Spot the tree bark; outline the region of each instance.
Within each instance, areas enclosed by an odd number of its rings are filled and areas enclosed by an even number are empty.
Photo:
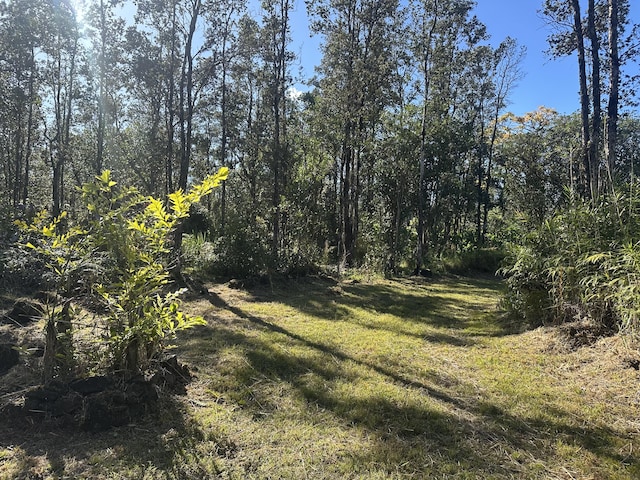
[[[175,116],[175,70],[177,42],[176,39],[177,30],[176,26],[177,18],[175,2],[172,2],[171,37],[171,45],[169,55],[170,55],[168,77],[168,93],[166,109],[167,119],[167,136],[165,166],[165,197],[174,191],[173,180],[175,126],[174,122]]]
[[[99,88],[98,95],[98,111],[97,140],[97,145],[95,167],[95,174],[100,175],[103,169],[104,157],[105,131],[106,127],[105,112],[106,94],[105,90],[106,76],[106,45],[107,41],[106,36],[106,20],[104,0],[100,0],[99,8],[100,20],[100,53],[98,61],[98,66],[99,70],[98,75]]]
[[[419,176],[418,191],[418,215],[417,234],[416,257],[416,273],[419,273],[422,268],[424,262],[425,234],[425,181],[427,148],[428,99],[430,92],[430,78],[431,48],[435,31],[438,21],[438,11],[436,2],[434,12],[434,16],[422,48],[424,49],[424,55],[422,60],[423,90],[423,98],[420,141]],[[422,28],[426,27],[426,21]]]
[[[591,121],[591,140],[589,144],[589,156],[591,172],[591,195],[593,199],[598,196],[600,189],[600,148],[602,124],[601,103],[600,70],[600,64],[599,51],[600,43],[595,24],[595,0],[589,0],[588,5],[588,32],[591,48],[592,76],[591,81],[593,113]]]
[[[220,111],[221,117],[220,160],[221,166],[227,166],[227,146],[229,133],[227,112],[228,114],[228,88],[227,81],[228,69],[227,46],[230,32],[231,14],[225,18],[225,26],[222,35],[221,68],[222,68],[221,75],[221,96]],[[220,224],[221,235],[224,236],[226,227],[226,213],[227,208],[226,203],[227,198],[226,186],[226,182],[222,182],[221,189],[221,200],[220,209],[221,213]]]
[[[30,54],[30,62],[32,69],[29,78],[29,90],[28,99],[29,105],[27,125],[27,135],[23,184],[23,193],[22,198],[25,208],[28,208],[29,194],[29,185],[31,156],[33,149],[34,112],[36,96],[35,91],[35,84],[36,68],[34,47],[31,45]]]
[[[590,106],[587,82],[586,63],[586,58],[579,0],[571,0],[571,4],[573,13],[574,31],[576,35],[576,46],[578,54],[580,93],[581,115],[582,139],[582,150],[581,154],[583,167],[582,195],[586,198],[591,198],[592,175],[589,148],[591,142],[589,122]]]
[[[608,174],[609,190],[613,191],[613,174],[615,167],[617,139],[618,115],[619,90],[620,76],[620,62],[618,48],[618,38],[619,18],[618,0],[609,0],[609,30],[608,34],[609,42],[610,78],[609,96],[607,110],[607,121],[605,151],[605,158]]]
[[[192,132],[194,105],[193,63],[194,57],[192,51],[193,41],[195,34],[201,6],[201,0],[193,0],[189,27],[186,35],[179,92],[180,94],[180,128],[181,150],[178,184],[179,189],[186,190],[187,187],[191,156]]]

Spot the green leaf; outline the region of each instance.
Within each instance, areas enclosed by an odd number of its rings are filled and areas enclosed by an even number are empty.
[[[603,252],[599,252],[588,256],[583,260],[585,263],[594,264],[600,263],[602,261],[610,258],[612,256],[608,253]]]

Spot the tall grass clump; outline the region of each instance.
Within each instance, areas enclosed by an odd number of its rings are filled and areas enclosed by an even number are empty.
[[[505,275],[508,288],[504,303],[511,314],[524,320],[532,326],[561,323],[576,320],[589,320],[605,328],[617,329],[637,335],[640,331],[640,224],[638,220],[640,212],[640,196],[629,188],[629,193],[603,195],[596,199],[587,201],[571,197],[565,210],[548,219],[540,225],[532,225],[525,219],[519,220],[520,240],[509,244],[506,265],[500,272]]]

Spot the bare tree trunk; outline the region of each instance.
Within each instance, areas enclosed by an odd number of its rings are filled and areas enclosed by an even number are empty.
[[[483,101],[484,103],[484,98],[479,99],[480,104],[478,110],[479,125],[480,131],[480,136],[478,148],[477,178],[476,193],[477,198],[476,213],[476,248],[481,247],[483,243],[482,232],[482,209],[484,189],[483,187],[484,169],[484,160],[486,147],[485,142],[485,119]]]
[[[23,126],[22,113],[24,100],[18,100],[14,120],[16,126],[14,140],[13,163],[13,183],[12,200],[14,207],[19,204],[22,191],[22,166],[23,154],[22,150],[23,142]]]
[[[28,206],[28,198],[30,170],[30,164],[33,147],[34,112],[35,104],[35,77],[36,73],[35,68],[35,54],[33,46],[30,52],[30,62],[32,66],[29,79],[29,92],[28,97],[29,107],[27,125],[27,134],[25,160],[23,183],[23,192],[22,199],[26,209]]]
[[[598,196],[600,189],[600,157],[601,125],[602,120],[601,109],[600,65],[599,50],[600,43],[595,24],[595,0],[589,0],[588,7],[588,31],[591,47],[592,73],[592,78],[591,82],[593,111],[591,131],[591,141],[589,145],[589,153],[591,168],[591,194],[593,198]]]
[[[286,141],[286,114],[287,52],[287,47],[289,32],[289,11],[291,7],[289,0],[279,0],[278,4],[272,4],[269,14],[271,40],[270,51],[272,92],[271,105],[273,119],[272,166],[273,181],[272,212],[272,259],[276,265],[280,255],[282,235],[282,223],[281,200],[282,191],[285,181],[285,158],[287,154]]]
[[[342,262],[345,266],[349,266],[353,260],[354,246],[352,219],[351,203],[352,199],[352,181],[353,157],[354,155],[352,143],[352,130],[350,121],[346,121],[341,158],[341,207],[342,225],[341,230]]]
[[[230,25],[232,17],[230,11],[225,20],[225,26],[222,35],[221,70],[221,117],[220,160],[221,166],[227,166],[227,146],[229,133],[228,122],[228,87],[227,83],[228,67],[227,48],[230,31]],[[221,214],[220,223],[221,235],[224,235],[226,227],[226,217],[227,211],[226,200],[227,202],[226,182],[222,182],[221,189],[221,201],[220,208]]]
[[[418,196],[418,218],[417,233],[416,258],[416,273],[419,273],[424,261],[425,231],[424,223],[425,211],[425,176],[426,172],[427,140],[428,100],[430,89],[430,78],[431,48],[435,31],[438,21],[438,10],[436,5],[433,19],[423,46],[424,50],[424,56],[422,60],[423,90],[423,103],[421,123],[420,148],[419,171]],[[427,26],[423,24],[423,29]]]
[[[580,92],[581,114],[582,138],[582,150],[581,154],[584,171],[583,183],[583,196],[587,198],[591,198],[592,172],[589,152],[590,140],[589,115],[590,111],[588,87],[587,85],[586,60],[580,8],[579,0],[571,0],[571,4],[573,12],[574,27],[574,31],[576,35],[579,69]]]
[[[186,190],[187,186],[191,155],[192,132],[194,105],[193,64],[194,57],[192,51],[193,41],[195,34],[201,6],[201,0],[193,0],[189,28],[186,37],[179,92],[180,94],[180,124],[181,152],[178,185],[179,189]]]
[[[78,39],[76,36],[70,54],[68,76],[63,78],[61,52],[58,56],[56,68],[56,78],[54,108],[56,112],[55,121],[56,135],[54,139],[50,140],[50,154],[53,178],[52,201],[52,213],[55,218],[61,213],[64,194],[64,169],[70,153],[71,128],[75,73],[75,63],[78,43]],[[66,81],[66,86],[62,84]]]
[[[106,71],[106,24],[104,0],[100,0],[100,54],[98,62],[99,71],[98,74],[99,89],[98,96],[98,114],[97,137],[97,146],[95,166],[95,173],[99,175],[102,172],[104,160],[105,129],[106,125],[105,116],[105,106],[106,100],[105,93]]]
[[[194,58],[192,51],[193,42],[201,6],[201,0],[193,0],[189,28],[186,34],[179,89],[180,155],[180,160],[178,182],[177,188],[186,191],[188,182],[188,175],[190,166],[192,137],[192,128],[194,108],[193,62]],[[179,223],[174,231],[173,252],[175,264],[172,269],[172,276],[180,278],[182,274],[182,243],[184,231],[183,223]]]
[[[618,48],[618,31],[619,21],[618,0],[609,0],[609,30],[608,34],[609,42],[610,80],[609,96],[607,110],[607,121],[605,151],[605,158],[608,175],[609,189],[611,192],[614,188],[613,181],[613,174],[615,167],[617,139],[618,115],[619,90],[620,74],[620,62]]]
[[[175,114],[174,110],[175,98],[175,75],[176,39],[177,30],[176,25],[177,19],[175,2],[173,2],[172,7],[171,34],[171,46],[169,54],[170,56],[168,78],[168,82],[167,115],[167,137],[165,167],[165,197],[174,191],[173,180],[174,143],[175,135],[175,127],[174,122]]]

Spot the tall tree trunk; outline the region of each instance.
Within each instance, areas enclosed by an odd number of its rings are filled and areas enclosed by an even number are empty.
[[[395,210],[394,208],[393,236],[391,255],[390,273],[396,273],[398,269],[398,260],[400,252],[400,235],[402,223],[402,209],[404,197],[404,185],[399,181],[396,187]]]
[[[346,122],[341,157],[341,204],[342,230],[341,235],[342,253],[343,257],[342,262],[345,266],[349,266],[353,263],[354,246],[352,208],[352,186],[354,155],[352,141],[353,135],[351,121]]]
[[[99,84],[98,89],[98,111],[97,140],[97,145],[95,167],[95,172],[98,176],[102,172],[104,160],[105,126],[106,128],[105,114],[106,92],[105,93],[106,73],[106,20],[104,0],[100,0],[99,8],[100,20],[100,53],[98,61],[98,80]]]
[[[586,63],[586,59],[584,41],[584,37],[582,29],[581,14],[579,0],[571,0],[571,4],[573,13],[574,29],[575,34],[576,34],[579,70],[580,93],[581,115],[582,139],[582,150],[581,154],[584,173],[582,184],[583,194],[585,198],[591,198],[592,175],[589,148],[591,143],[590,138],[590,131],[589,120],[590,106],[587,82]]]
[[[424,53],[422,60],[423,100],[421,122],[420,145],[419,171],[418,194],[418,213],[417,234],[416,257],[416,274],[420,272],[424,263],[425,247],[425,185],[427,145],[428,102],[430,91],[430,80],[431,50],[433,39],[438,21],[438,6],[436,2],[434,12],[434,17],[429,29],[426,33],[426,37],[422,46]],[[426,20],[424,18],[423,29],[426,29]]]
[[[201,0],[193,0],[189,27],[186,33],[184,52],[182,63],[179,90],[180,157],[178,183],[177,188],[186,192],[187,189],[191,155],[193,114],[194,110],[193,58],[192,48],[201,6]],[[175,264],[172,269],[172,276],[179,278],[182,274],[182,245],[184,230],[184,225],[180,222],[174,231],[173,252]]]
[[[591,131],[591,141],[589,145],[589,153],[591,169],[591,195],[595,198],[599,194],[600,188],[600,148],[602,124],[601,105],[600,68],[599,48],[600,43],[595,24],[595,0],[589,0],[588,7],[588,33],[591,46],[592,76],[591,82],[593,111]]]
[[[286,146],[286,120],[285,116],[286,106],[287,47],[289,30],[289,11],[290,7],[289,0],[280,0],[277,11],[274,8],[272,21],[277,21],[277,24],[272,24],[271,38],[272,58],[272,111],[274,123],[273,149],[273,191],[272,206],[273,210],[272,225],[272,258],[276,266],[280,253],[280,246],[282,234],[281,229],[282,225],[281,198],[284,181]]]
[[[484,162],[486,146],[485,143],[485,123],[484,107],[483,105],[484,99],[480,97],[479,101],[478,116],[479,120],[480,136],[478,144],[478,148],[476,188],[477,203],[476,208],[476,247],[480,247],[483,245],[482,230],[482,205],[484,201],[483,197],[484,189],[483,185],[484,171]]]
[[[35,92],[35,78],[36,74],[35,53],[33,45],[30,51],[30,63],[32,69],[29,76],[28,99],[29,105],[28,110],[27,129],[26,150],[25,155],[23,185],[23,190],[22,199],[26,209],[28,207],[30,168],[31,157],[33,149],[34,112],[36,99]]]
[[[177,16],[176,11],[177,7],[175,1],[172,4],[171,35],[171,46],[169,54],[170,55],[168,77],[168,93],[166,109],[167,109],[167,136],[165,166],[165,197],[174,191],[173,178],[175,127],[175,64],[177,45],[176,37],[177,33]]]
[[[228,107],[227,103],[228,92],[227,79],[228,69],[227,46],[231,16],[226,16],[225,28],[223,32],[221,59],[222,76],[221,81],[221,117],[220,160],[221,166],[227,166],[227,153],[228,129],[228,122],[227,113]],[[220,209],[221,213],[220,224],[220,231],[222,236],[224,236],[226,227],[226,209],[227,211],[226,200],[227,195],[226,188],[226,182],[222,182],[221,189],[221,198]]]
[[[71,150],[70,146],[73,101],[75,84],[75,65],[78,43],[78,37],[76,36],[69,55],[69,63],[67,75],[63,77],[62,52],[58,53],[56,68],[56,94],[54,99],[56,137],[49,142],[52,148],[50,153],[53,179],[52,200],[52,213],[55,218],[61,213],[64,194],[64,172]]]
[[[620,76],[620,62],[618,48],[618,33],[619,21],[618,0],[609,0],[609,30],[608,34],[609,42],[610,81],[609,96],[607,110],[607,122],[605,152],[605,160],[608,174],[609,190],[613,191],[613,174],[615,166],[617,139],[618,115],[619,90]]]
[[[16,126],[14,138],[13,165],[13,177],[12,202],[15,207],[19,204],[22,191],[22,162],[23,156],[22,152],[23,140],[23,110],[24,100],[18,98],[14,121]]]
[[[279,252],[280,226],[280,198],[281,194],[280,187],[281,167],[282,163],[281,126],[281,115],[280,104],[281,100],[280,85],[280,66],[279,55],[285,52],[278,52],[276,35],[274,31],[272,40],[274,43],[274,56],[273,67],[274,78],[272,105],[272,109],[274,124],[274,131],[272,151],[273,177],[273,187],[272,206],[273,210],[272,223],[272,259],[277,266]]]
[[[193,41],[195,34],[201,6],[201,0],[193,0],[189,28],[186,35],[179,92],[180,96],[180,135],[181,151],[178,184],[179,189],[186,190],[188,181],[188,174],[190,166],[191,155],[192,133],[194,105],[193,63],[194,59],[192,51]]]

